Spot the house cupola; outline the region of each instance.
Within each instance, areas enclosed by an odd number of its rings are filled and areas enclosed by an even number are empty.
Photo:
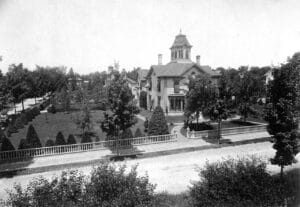
[[[192,62],[190,56],[191,58],[191,50],[192,46],[188,41],[185,34],[184,36],[181,32],[176,36],[174,41],[173,44],[170,49],[171,51],[171,62],[181,62],[183,63]]]

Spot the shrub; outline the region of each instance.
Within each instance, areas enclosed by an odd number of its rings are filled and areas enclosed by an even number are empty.
[[[25,111],[26,120],[29,122],[32,121],[34,117],[33,112],[31,109],[29,109]]]
[[[42,147],[40,140],[33,126],[30,124],[28,128],[27,133],[26,140],[30,147],[31,148],[38,148]]]
[[[24,126],[24,124],[22,120],[21,121],[21,117],[18,117],[13,124],[14,128],[17,129],[22,129]],[[13,133],[17,131],[16,129]]]
[[[50,105],[47,110],[48,113],[52,113],[55,114],[56,112],[56,107],[54,105]]]
[[[5,204],[8,206],[22,207],[20,206],[71,206],[78,207],[84,206],[89,207],[98,206],[109,207],[107,206],[124,207],[144,206],[147,207],[161,206],[154,204],[155,196],[154,192],[155,186],[149,182],[148,176],[141,177],[137,175],[136,167],[132,168],[129,173],[125,173],[126,168],[124,165],[120,167],[104,163],[102,163],[97,167],[92,169],[90,176],[85,176],[77,171],[75,170],[63,171],[60,176],[55,177],[51,180],[49,180],[40,176],[30,181],[24,188],[17,184],[8,194],[8,199]]]
[[[134,138],[135,137],[143,137],[144,135],[144,133],[143,135],[140,129],[141,128],[137,128],[135,132]]]
[[[133,134],[130,128],[127,128],[126,130],[121,133],[121,138],[124,139],[133,138]]]
[[[88,143],[92,142],[91,135],[87,132],[85,132],[82,134],[81,143]]]
[[[75,138],[73,134],[71,134],[68,136],[67,143],[68,144],[76,144],[76,142]]]
[[[252,157],[253,158],[246,158],[234,160],[235,159],[229,159],[221,162],[211,163],[213,164],[206,163],[206,166],[199,171],[200,181],[194,184],[190,190],[191,206],[243,206],[277,206],[281,205],[284,197],[282,190],[283,186],[279,180],[271,176],[266,170],[266,164],[260,160]]]
[[[0,129],[0,151],[12,151],[16,149],[14,147],[11,143],[9,139],[5,136],[4,132]]]
[[[139,100],[140,102],[140,107],[146,109],[147,109],[147,92],[143,91],[141,91]]]
[[[144,122],[144,131],[147,132],[148,130],[149,125],[149,121],[147,117],[146,120]]]
[[[157,106],[154,111],[152,115],[149,123],[148,134],[149,136],[156,135],[161,135],[168,134],[168,127],[163,110],[162,109],[160,106]]]
[[[48,139],[45,144],[45,147],[48,147],[55,146],[55,142],[51,139]]]
[[[56,137],[55,144],[56,145],[66,145],[66,142],[64,137],[61,131],[59,131]]]
[[[27,125],[28,123],[28,121],[25,113],[23,111],[20,115],[20,117],[22,124]]]
[[[30,148],[30,146],[26,140],[27,139],[21,139],[18,147],[19,150],[26,149]]]

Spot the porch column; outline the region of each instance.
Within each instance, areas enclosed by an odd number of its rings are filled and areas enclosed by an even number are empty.
[[[180,106],[182,112],[183,110],[183,101],[180,97]]]

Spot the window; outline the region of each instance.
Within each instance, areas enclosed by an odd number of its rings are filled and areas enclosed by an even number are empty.
[[[179,86],[180,80],[178,79],[174,79],[174,93],[179,93]]]

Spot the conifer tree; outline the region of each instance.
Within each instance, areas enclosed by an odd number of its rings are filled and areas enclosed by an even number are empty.
[[[135,136],[133,137],[143,137],[144,136],[141,131],[140,128],[137,128],[135,132]]]
[[[30,149],[31,148],[38,148],[42,147],[40,140],[33,126],[30,124],[27,131],[26,141],[28,144]]]
[[[15,150],[14,146],[12,145],[10,141],[6,136],[2,130],[0,128],[0,151],[11,151]]]
[[[56,145],[66,145],[66,142],[64,136],[61,131],[59,131],[56,137],[55,144]]]
[[[148,134],[149,136],[156,135],[162,135],[167,134],[169,133],[168,128],[167,122],[165,118],[165,116],[163,110],[160,106],[157,106],[154,111],[149,122]]]
[[[68,144],[76,144],[76,142],[75,138],[73,134],[71,134],[68,136],[67,143]]]
[[[53,140],[52,139],[48,139],[45,144],[45,147],[48,147],[55,146],[55,144]]]

